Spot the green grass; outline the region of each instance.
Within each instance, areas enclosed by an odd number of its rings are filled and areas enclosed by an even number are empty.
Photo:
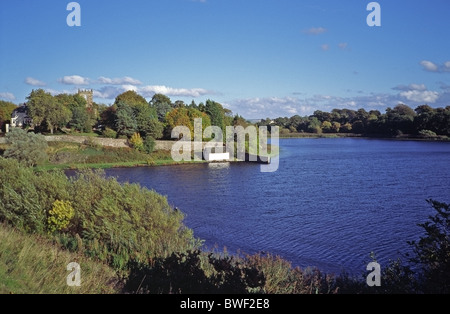
[[[114,286],[119,282],[115,272],[104,264],[91,260],[80,254],[67,252],[60,249],[49,240],[35,235],[26,235],[0,223],[0,294],[100,294],[118,293],[119,288]],[[81,269],[81,287],[69,287],[65,281],[70,272],[66,268],[70,262],[79,262]]]

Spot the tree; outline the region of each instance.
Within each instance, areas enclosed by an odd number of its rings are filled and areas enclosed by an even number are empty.
[[[163,137],[164,125],[158,120],[158,116],[155,108],[151,107],[147,104],[144,106],[136,107],[135,112],[138,132],[139,131],[143,137],[151,136],[155,138],[159,139]]]
[[[332,117],[332,115],[331,114],[327,112],[323,112],[319,110],[318,110],[314,112],[313,116],[317,118],[320,122],[331,121]]]
[[[280,129],[287,128],[289,127],[290,119],[286,117],[279,117],[274,120],[275,124],[275,125],[280,127]]]
[[[150,102],[150,106],[154,108],[156,111],[160,122],[164,122],[167,114],[168,113],[173,109],[173,106],[171,101],[170,98],[164,95],[160,94],[155,94]]]
[[[198,110],[199,109],[197,104],[196,104],[194,100],[192,100],[190,106],[189,104],[189,108],[193,109],[197,109]]]
[[[318,119],[317,117],[312,117],[308,126],[308,132],[313,133],[321,134],[322,132],[321,123]]]
[[[353,122],[352,127],[353,133],[358,134],[364,134],[365,132],[365,126],[362,120],[357,120]]]
[[[50,102],[48,105],[47,116],[45,119],[50,130],[51,134],[55,133],[54,132],[54,129],[57,129],[66,126],[67,124],[70,120],[72,116],[72,112],[66,107],[61,105],[55,100],[54,102]]]
[[[81,132],[89,132],[92,130],[93,122],[90,118],[88,113],[86,109],[84,108],[79,107],[75,107],[72,112],[72,119],[70,122],[70,126],[75,129]]]
[[[116,125],[116,116],[117,106],[113,105],[113,106],[106,107],[108,106],[100,107],[100,120],[99,124],[103,125],[105,128],[108,127],[112,129],[115,129]]]
[[[92,127],[95,123],[96,117],[94,112],[87,111],[91,108],[87,108],[87,102],[85,98],[78,94],[71,95],[67,94],[60,94],[54,97],[60,106],[67,108],[71,111],[71,116],[69,124],[70,127],[81,132],[88,132],[92,131]]]
[[[236,115],[233,119],[232,124],[232,126],[243,126],[241,127],[246,128],[251,124],[248,121],[241,116],[240,115]]]
[[[28,101],[27,105],[29,110],[29,114],[33,121],[36,125],[40,125],[45,122],[47,124],[49,131],[53,134],[55,128],[62,127],[66,125],[70,121],[72,113],[64,104],[60,104],[57,99],[50,94],[41,89],[33,90],[28,97],[27,96]]]
[[[303,123],[303,118],[298,115],[295,115],[289,119],[289,128],[293,128],[297,131],[296,132],[301,130],[301,127]]]
[[[117,106],[115,125],[115,127],[119,135],[123,135],[129,137],[130,137],[136,132],[137,128],[137,124],[135,116],[132,108],[128,105],[126,103],[120,102]]]
[[[131,107],[131,108],[135,108],[140,106],[144,106],[148,105],[146,99],[134,91],[130,90],[121,94],[116,97],[114,105],[118,105],[120,103],[124,103]]]
[[[338,122],[333,122],[332,125],[332,129],[334,133],[338,133],[340,132],[341,124]]]
[[[175,100],[174,106],[173,104],[174,108],[181,108],[186,107],[186,105],[183,101],[179,100],[177,100],[176,102]]]
[[[350,133],[352,130],[352,125],[349,123],[345,123],[345,124],[341,126],[341,132],[344,133]]]
[[[399,104],[393,109],[387,108],[386,112],[387,124],[388,132],[393,135],[396,135],[400,133],[410,134],[413,133],[414,127],[413,123],[416,113],[409,107],[403,104]]]
[[[9,121],[10,121],[12,113],[17,107],[14,103],[0,100],[0,130],[2,129],[3,125]]]
[[[211,122],[212,125],[218,127],[222,129],[222,131],[225,131],[225,114],[224,109],[222,105],[216,102],[211,100],[207,100],[206,103],[205,110],[206,108],[206,113],[210,116]]]
[[[210,117],[206,114],[194,109],[181,108],[177,108],[168,113],[166,118],[168,126],[170,133],[175,127],[180,126],[184,126],[188,127],[191,132],[191,138],[194,139],[194,119],[198,118],[202,118],[202,133],[206,127],[211,126],[211,122]]]
[[[85,98],[78,94],[71,95],[67,94],[60,94],[55,96],[55,97],[59,104],[64,106],[68,108],[72,111],[76,108],[86,108],[87,102]]]
[[[332,132],[332,123],[328,121],[324,121],[321,126],[323,130],[325,133],[329,133]]]
[[[48,146],[44,136],[32,133],[28,133],[21,129],[15,128],[6,135],[6,139],[9,146],[5,152],[4,155],[5,158],[12,158],[17,160],[27,166],[32,167],[44,162],[48,159],[48,154],[47,156],[46,150]]]

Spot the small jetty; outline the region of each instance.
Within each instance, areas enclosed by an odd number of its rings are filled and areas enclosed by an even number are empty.
[[[247,153],[245,155],[245,160],[241,160],[233,158],[230,157],[230,153],[214,153],[206,151],[203,154],[203,159],[208,162],[245,162],[249,163],[266,164],[270,164],[271,162],[271,157],[261,156],[251,154]]]

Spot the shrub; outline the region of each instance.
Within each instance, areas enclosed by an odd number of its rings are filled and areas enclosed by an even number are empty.
[[[421,137],[428,138],[433,138],[437,137],[437,134],[435,132],[428,130],[422,130],[418,132]]]
[[[280,130],[280,134],[282,135],[286,135],[291,133],[290,129],[286,128],[284,128]]]
[[[74,210],[71,203],[68,201],[64,201],[56,200],[53,204],[52,209],[48,211],[47,227],[50,233],[53,233],[57,231],[61,231],[67,228],[70,222],[74,215]]]
[[[245,294],[255,292],[261,292],[260,288],[264,283],[264,276],[253,267],[245,264],[245,260],[238,257],[223,257],[212,254],[207,254],[197,250],[184,253],[174,253],[170,256],[166,258],[160,258],[153,260],[150,267],[144,264],[134,263],[130,263],[130,273],[123,292],[128,293],[150,293],[155,294],[159,293],[170,294],[225,294],[223,293]]]
[[[100,259],[106,261],[116,269],[124,269],[130,260],[144,261],[154,257],[165,257],[174,252],[182,252],[193,246],[193,240],[192,231],[182,225],[183,215],[178,211],[174,211],[169,205],[166,198],[153,191],[148,190],[137,185],[126,184],[122,185],[112,178],[106,178],[103,172],[89,170],[78,173],[76,177],[71,179],[70,199],[76,212],[70,229],[72,234],[81,234],[87,254]]]
[[[153,137],[149,136],[147,136],[144,141],[143,144],[144,151],[148,154],[150,154],[154,151],[156,144],[156,143]]]
[[[148,158],[147,160],[147,164],[148,166],[152,166],[156,165],[156,163],[154,159],[152,158]]]
[[[87,137],[83,144],[90,148],[99,149],[103,148],[101,147],[103,146],[99,143],[95,141],[93,137]]]
[[[52,207],[55,200],[60,199],[67,199],[69,195],[67,191],[69,190],[67,177],[61,172],[44,172],[37,174],[30,168],[25,168],[20,165],[18,161],[5,159],[0,157],[0,197],[0,220],[7,222],[19,229],[32,233],[44,233],[46,225],[46,213]]]
[[[415,266],[420,267],[421,271],[419,278],[422,292],[429,293],[433,293],[446,294],[450,293],[450,204],[441,203],[433,200],[428,201],[436,212],[435,216],[430,216],[427,222],[418,225],[426,232],[418,241],[408,242],[413,248],[415,254],[409,261]]]
[[[15,128],[5,136],[8,144],[10,145],[3,155],[7,158],[12,158],[17,160],[27,166],[32,167],[44,162],[49,159],[46,150],[48,146],[44,136],[32,133],[28,133],[21,129]]]
[[[110,128],[106,128],[102,133],[102,136],[106,138],[113,138],[113,139],[117,138],[117,132]]]
[[[144,149],[144,142],[142,138],[139,133],[134,133],[130,140],[131,147],[139,151],[143,151]]]
[[[65,230],[67,233],[62,245],[69,249],[80,248],[76,242],[78,234],[81,238],[79,242],[83,244],[83,253],[109,263],[117,270],[126,268],[129,260],[146,261],[151,258],[168,256],[174,252],[182,252],[199,246],[193,237],[192,231],[183,225],[183,213],[171,209],[165,197],[137,185],[119,184],[116,179],[106,177],[102,171],[85,170],[69,180],[62,171],[35,173],[32,169],[21,166],[17,161],[0,158],[0,220],[26,232],[44,234],[48,231],[52,232]]]

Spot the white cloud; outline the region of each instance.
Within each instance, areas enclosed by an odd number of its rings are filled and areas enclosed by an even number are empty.
[[[88,78],[85,78],[81,76],[75,75],[71,76],[65,76],[62,78],[58,79],[58,83],[59,82],[66,85],[88,85],[90,81]]]
[[[144,86],[140,87],[132,85],[122,85],[120,86],[105,86],[101,88],[94,91],[94,97],[98,98],[107,99],[114,99],[120,94],[127,91],[132,90],[136,92],[146,98],[151,98],[154,94],[159,93],[169,96],[187,97],[191,97],[196,98],[204,95],[211,94],[215,93],[204,89],[196,88],[192,89],[180,88],[180,89],[163,86]]]
[[[53,96],[61,94],[75,94],[77,93],[77,89],[69,90],[57,90],[48,88],[44,90],[46,91],[45,92],[52,94]]]
[[[425,84],[411,84],[407,86],[403,85],[400,85],[392,89],[394,90],[401,91],[398,95],[404,99],[404,100],[416,103],[435,103],[439,97],[439,92],[429,91]]]
[[[312,27],[312,28],[304,30],[303,33],[310,35],[319,35],[324,33],[327,32],[327,29],[322,27]]]
[[[418,103],[435,103],[438,99],[440,96],[438,92],[431,91],[427,91],[411,90],[412,91],[407,91],[400,93],[400,95],[410,101]]]
[[[121,86],[124,91],[130,91],[139,92],[138,86],[137,88],[135,85],[123,85]]]
[[[423,67],[425,71],[440,73],[450,72],[450,61],[445,62],[442,64],[437,64],[430,61],[424,60],[425,61],[421,61],[420,63]]]
[[[423,66],[424,70],[431,72],[438,72],[438,67],[437,65],[430,61],[424,60],[423,62],[422,60],[420,64]]]
[[[13,93],[7,92],[0,92],[0,99],[3,99],[8,101],[12,101],[16,99],[16,98]]]
[[[444,63],[444,67],[446,71],[450,71],[450,61],[448,61]]]
[[[116,85],[127,85],[125,84],[134,85],[142,85],[142,82],[138,80],[131,77],[128,77],[126,76],[122,78],[109,78],[105,77],[101,76],[103,77],[99,77],[97,81],[99,84]]]
[[[204,89],[198,88],[191,89],[181,88],[173,88],[165,86],[159,85],[149,86],[140,87],[137,92],[141,93],[144,97],[151,97],[155,94],[160,93],[169,96],[190,97],[194,97],[194,98],[213,93],[213,92]]]
[[[427,87],[423,84],[411,84],[407,86],[403,85],[400,85],[394,88],[393,89],[393,90],[404,91],[426,91],[427,89]]]
[[[37,79],[30,77],[28,77],[25,79],[25,83],[29,85],[34,86],[41,87],[46,86],[46,83]]]
[[[330,48],[331,47],[327,44],[323,44],[322,46],[321,44],[321,49],[324,51],[328,51]]]
[[[127,91],[123,87],[115,86],[106,86],[94,91],[94,98],[109,99],[114,99],[120,94]]]
[[[269,97],[265,98],[261,98],[239,99],[232,101],[226,105],[235,113],[242,115],[247,118],[252,119],[263,119],[269,117],[274,118],[284,116],[290,117],[297,114],[302,116],[311,114],[315,111],[314,107],[307,104],[298,98],[294,97],[286,97],[282,98],[276,97]]]

